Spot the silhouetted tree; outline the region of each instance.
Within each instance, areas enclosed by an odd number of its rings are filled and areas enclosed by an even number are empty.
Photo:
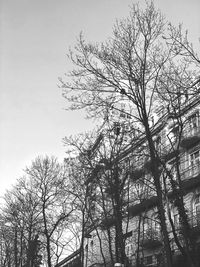
[[[167,228],[162,189],[162,177],[159,166],[160,160],[156,148],[154,140],[154,134],[152,131],[152,115],[161,103],[159,95],[163,92],[162,88],[163,80],[165,84],[172,80],[176,86],[176,90],[180,86],[189,90],[194,82],[197,73],[193,67],[198,60],[194,53],[190,54],[191,48],[187,44],[179,33],[175,31],[171,28],[171,34],[172,46],[166,38],[168,31],[166,22],[160,11],[156,10],[152,2],[146,4],[145,10],[140,9],[138,5],[133,5],[129,17],[123,20],[117,21],[114,28],[112,38],[106,42],[99,45],[95,44],[87,43],[81,34],[78,43],[74,51],[70,51],[69,57],[76,67],[70,74],[72,79],[66,82],[61,80],[62,85],[66,99],[72,102],[71,109],[86,108],[91,116],[101,117],[106,113],[110,113],[114,104],[121,101],[122,97],[131,105],[133,117],[139,126],[145,137],[147,142],[150,162],[150,171],[153,177],[158,201],[158,211],[166,254],[167,262],[167,266],[172,267],[172,257]],[[183,41],[179,48],[179,40]]]

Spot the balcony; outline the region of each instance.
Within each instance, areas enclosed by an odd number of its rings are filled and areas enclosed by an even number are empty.
[[[194,211],[189,214],[188,213],[189,222],[191,229],[192,232],[194,236],[198,237],[198,236],[200,233],[200,213],[198,214],[197,215]],[[182,235],[180,235],[182,232],[182,227],[180,223],[180,221],[176,221],[176,224],[174,221],[174,225],[175,229],[179,235],[178,235],[181,242],[184,242],[183,241],[183,240],[181,241]]]
[[[181,173],[182,180],[186,180],[197,176],[200,174],[200,164],[195,164],[197,165],[192,165],[190,166],[185,170]]]
[[[100,224],[101,229],[104,230],[105,230],[115,225],[116,221],[116,218],[114,216],[110,216],[108,214],[105,218],[105,215]]]
[[[145,211],[146,210],[151,209],[153,207],[157,206],[158,202],[158,198],[155,196],[153,196],[148,199],[146,199],[137,204],[130,205],[128,209],[129,215],[133,217],[136,216],[141,213]]]
[[[144,235],[143,240],[141,246],[142,244],[142,247],[147,249],[150,248],[152,249],[158,247],[162,245],[161,238],[160,230],[159,232],[158,230],[153,228],[148,228],[145,232],[144,230]]]
[[[179,150],[175,148],[175,149],[170,147],[170,145],[167,150],[166,146],[163,150],[162,160],[163,158],[163,160],[168,161],[172,160],[172,159],[177,157],[178,156],[180,152]]]
[[[199,141],[200,143],[200,126],[197,127],[189,128],[188,128],[183,132],[183,136],[180,144],[183,148],[188,149],[191,147],[192,147],[198,143]]]
[[[193,232],[197,234],[198,233],[200,233],[200,212],[199,214],[195,214],[193,213],[190,217],[190,224],[193,230]]]
[[[130,176],[130,177],[132,181],[136,181],[142,177],[147,173],[150,173],[151,169],[151,162],[149,158],[148,159],[136,160],[133,167],[135,168],[131,171]]]
[[[144,168],[140,167],[142,168],[138,168],[133,171],[130,173],[130,177],[132,181],[135,181],[139,179],[143,176],[145,175],[145,171]]]

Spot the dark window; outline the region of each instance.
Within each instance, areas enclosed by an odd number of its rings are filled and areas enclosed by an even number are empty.
[[[162,261],[162,254],[157,254],[156,256],[157,264],[160,265]]]
[[[124,239],[125,239],[132,236],[132,231],[130,231],[128,232],[123,235]]]
[[[178,229],[179,227],[180,222],[179,218],[179,214],[175,214],[174,217],[174,225],[175,229]]]
[[[196,215],[197,225],[200,225],[200,205],[198,205],[200,204],[196,205]]]
[[[191,116],[189,118],[189,124],[191,129],[194,129],[198,127],[199,123],[199,116],[198,112],[196,113],[195,113]]]
[[[200,161],[200,151],[196,151],[190,154],[190,165],[195,166],[193,165],[198,165]]]
[[[146,259],[146,264],[148,265],[153,263],[153,256],[147,256]]]

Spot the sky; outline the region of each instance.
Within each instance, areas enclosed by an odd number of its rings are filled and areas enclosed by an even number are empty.
[[[113,24],[117,18],[122,18],[128,15],[131,4],[137,2],[143,5],[145,1],[124,0],[0,0],[0,196],[24,174],[23,170],[39,155],[55,155],[61,162],[65,156],[66,148],[61,140],[66,136],[77,134],[93,127],[93,122],[86,120],[84,112],[76,112],[66,111],[67,104],[58,85],[58,77],[63,77],[65,73],[73,68],[66,55],[69,48],[74,46],[81,30],[88,41],[100,42],[111,36]],[[199,14],[200,6],[200,0],[154,0],[155,6],[174,24],[182,23],[189,31],[189,36],[195,47],[199,49],[198,39],[200,35],[200,18]]]

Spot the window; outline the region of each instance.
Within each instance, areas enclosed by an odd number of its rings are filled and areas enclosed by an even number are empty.
[[[155,141],[155,147],[158,152],[161,152],[161,138],[162,137],[158,136]]]
[[[156,256],[157,265],[160,266],[162,261],[162,254],[158,254],[154,256]]]
[[[144,226],[145,230],[150,230],[154,232],[155,233],[160,230],[160,226],[157,218],[157,214],[155,211],[150,217],[146,217],[144,221]]]
[[[146,265],[149,265],[153,263],[153,256],[152,255],[150,256],[145,257],[145,261]]]
[[[127,257],[131,257],[133,253],[133,247],[132,242],[133,244],[132,235],[132,231],[129,232],[124,235],[125,240],[126,238],[125,243],[125,247],[126,255]]]
[[[200,194],[199,194],[195,196],[194,203],[194,213],[195,225],[200,225]]]
[[[196,208],[196,215],[197,225],[200,225],[200,205],[197,205]]]
[[[178,229],[179,227],[179,214],[175,214],[174,217],[174,225],[175,229]]]
[[[113,125],[114,130],[114,134],[117,135],[121,134],[120,133],[120,129],[121,127],[119,122],[114,122],[114,127]]]
[[[151,220],[152,218],[152,226],[153,228],[156,232],[157,234],[160,230],[160,225],[158,220],[158,216],[157,212],[154,212],[152,215]]]
[[[195,113],[188,118],[189,124],[190,129],[194,129],[198,128],[199,124],[199,113],[197,112]]]
[[[126,254],[126,256],[129,258],[131,258],[133,254],[133,245],[129,244],[128,245],[127,244],[125,248]]]
[[[136,195],[137,193],[138,195],[142,193],[143,185],[142,186],[141,182],[138,182],[136,183],[135,184]]]
[[[191,166],[198,165],[200,162],[200,151],[198,150],[190,154],[190,164]]]
[[[160,236],[159,232],[160,228],[158,223],[157,221],[153,219],[153,215],[152,214],[152,218],[145,218],[144,225],[144,229],[145,239],[154,241],[158,240],[158,241],[160,240]]]
[[[141,267],[142,266],[154,266],[154,262],[155,264],[154,260],[154,256],[152,255],[150,255],[143,258],[140,258]]]
[[[198,175],[200,172],[200,151],[198,150],[195,151],[189,154],[189,166],[188,164],[189,170],[188,174],[190,177]]]
[[[120,118],[126,118],[126,114],[124,110],[122,109],[120,112]]]
[[[168,140],[170,144],[170,145],[174,144],[177,140],[179,136],[179,128],[176,124],[169,132],[167,135]]]
[[[197,195],[195,198],[195,202],[194,200],[195,205],[196,205],[200,204],[200,195]]]

